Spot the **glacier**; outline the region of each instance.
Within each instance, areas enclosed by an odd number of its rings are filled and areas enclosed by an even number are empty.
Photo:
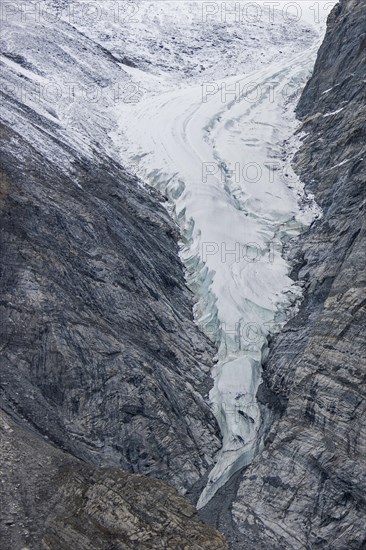
[[[186,279],[196,298],[195,321],[217,345],[217,361],[212,372],[214,384],[209,397],[223,437],[222,447],[197,506],[203,507],[238,469],[249,464],[262,445],[260,433],[261,415],[256,396],[261,380],[261,368],[267,352],[269,337],[279,331],[301,298],[301,289],[290,277],[291,266],[283,254],[284,245],[321,214],[311,197],[304,197],[303,186],[291,169],[291,158],[300,137],[291,138],[297,126],[294,111],[295,102],[312,68],[323,30],[322,25],[306,6],[301,22],[293,22],[295,32],[306,37],[295,54],[292,40],[285,36],[276,44],[266,42],[268,61],[259,69],[242,61],[241,74],[228,75],[216,80],[190,82],[188,86],[183,82],[172,88],[171,78],[167,77],[165,93],[161,74],[158,88],[145,72],[133,67],[128,72],[148,93],[135,105],[119,105],[117,112],[117,128],[111,135],[121,157],[146,182],[168,198],[167,207],[181,230],[180,255],[186,269]],[[278,61],[278,49],[286,54]]]

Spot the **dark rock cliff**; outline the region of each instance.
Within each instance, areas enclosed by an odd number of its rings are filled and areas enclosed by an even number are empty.
[[[184,274],[178,255],[178,231],[161,203],[162,197],[144,189],[141,184],[112,159],[103,140],[111,125],[105,102],[75,101],[64,93],[53,102],[52,115],[48,94],[31,94],[42,70],[55,80],[68,68],[67,78],[86,87],[91,70],[117,83],[126,76],[118,62],[66,22],[43,23],[23,28],[16,19],[9,22],[4,31],[4,73],[7,83],[2,87],[1,138],[2,341],[1,374],[3,405],[9,413],[25,420],[50,439],[80,458],[96,464],[118,467],[170,480],[182,493],[199,479],[211,465],[213,455],[220,445],[216,423],[204,398],[211,386],[210,371],[214,349],[193,323],[191,296],[185,285]],[[76,63],[82,49],[84,63]]]
[[[192,322],[191,306],[175,244],[176,230],[161,205],[110,159],[96,155],[94,162],[75,156],[71,178],[11,128],[2,126],[2,201],[1,212],[2,266],[2,339],[1,376],[3,407],[11,414],[30,423],[41,433],[76,456],[92,463],[119,467],[168,479],[183,491],[193,484],[209,466],[207,448],[213,453],[218,446],[215,422],[202,396],[209,390],[210,347]],[[55,143],[54,153],[63,146]]]
[[[54,84],[60,76],[85,87],[104,76],[103,86],[123,83],[127,75],[113,56],[65,22],[38,22],[25,27],[16,13],[2,29],[3,73],[6,83],[2,85],[0,210],[1,216],[1,363],[1,406],[5,415],[1,523],[2,548],[76,548],[226,548],[221,536],[199,523],[191,506],[159,478],[175,486],[183,494],[206,474],[220,445],[217,425],[205,398],[211,386],[212,346],[192,321],[192,298],[185,285],[184,274],[178,255],[178,231],[161,203],[162,197],[143,188],[141,183],[113,160],[105,140],[112,123],[107,101],[79,100],[69,93],[56,96],[57,101],[38,87],[39,82]],[[144,474],[149,477],[134,477],[132,473]]]
[[[365,548],[366,542],[366,398],[366,303],[365,296],[366,262],[366,227],[365,210],[366,188],[366,5],[364,0],[341,0],[329,16],[326,37],[320,49],[313,74],[302,95],[297,111],[305,137],[295,161],[297,171],[323,210],[323,216],[292,246],[297,276],[305,282],[306,297],[298,314],[275,340],[264,374],[268,386],[283,402],[285,411],[281,419],[271,430],[265,449],[243,474],[232,508],[234,523],[240,534],[240,540],[234,548],[309,549],[322,548],[343,550]]]

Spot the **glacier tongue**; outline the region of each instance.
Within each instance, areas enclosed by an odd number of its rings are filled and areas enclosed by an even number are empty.
[[[261,380],[261,365],[268,348],[268,337],[279,330],[288,317],[289,310],[301,295],[301,291],[289,277],[290,266],[282,254],[283,244],[310,223],[319,212],[311,200],[304,201],[302,187],[289,166],[291,151],[284,154],[283,144],[293,134],[296,124],[293,110],[296,94],[300,91],[313,64],[318,44],[310,48],[304,43],[304,51],[251,73],[222,80],[145,96],[138,104],[118,106],[118,129],[112,136],[123,159],[132,166],[139,176],[168,197],[168,208],[182,230],[181,256],[187,271],[187,282],[196,295],[195,317],[198,324],[216,343],[218,348],[217,363],[213,369],[214,386],[209,395],[223,436],[223,445],[198,504],[203,507],[235,471],[251,462],[261,443],[258,436],[261,420],[256,394]],[[149,88],[148,75],[134,68],[131,73]]]

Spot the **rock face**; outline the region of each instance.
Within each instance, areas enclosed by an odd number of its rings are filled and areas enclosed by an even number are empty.
[[[0,419],[1,446],[0,450],[2,477],[2,502],[0,532],[3,550],[11,550],[25,548],[34,550],[107,549],[123,550],[172,549],[192,549],[225,550],[227,547],[222,536],[199,521],[194,506],[165,483],[141,475],[131,474],[114,469],[97,469],[77,459],[46,442],[32,430],[23,429],[3,412]]]
[[[56,78],[70,63],[69,79],[84,85],[90,80],[90,65],[113,83],[126,76],[113,57],[66,23],[42,24],[24,29],[16,19],[6,27],[4,72],[8,83],[4,87],[1,131],[2,153],[1,201],[2,275],[2,341],[1,374],[4,407],[12,416],[21,418],[58,445],[90,463],[121,468],[169,480],[183,493],[211,467],[214,453],[220,445],[216,423],[204,398],[211,386],[210,371],[214,349],[193,323],[191,296],[185,285],[183,270],[178,255],[178,231],[161,204],[162,197],[142,189],[142,185],[111,158],[103,139],[111,124],[105,102],[74,101],[62,95],[51,110],[46,91],[36,96],[29,93],[43,69]],[[21,97],[13,91],[22,88],[26,74],[27,93]],[[80,51],[85,51],[82,64],[75,65]],[[51,57],[40,55],[49,48]]]
[[[313,75],[304,91],[298,107],[298,115],[303,122],[302,130],[306,132],[303,144],[295,160],[298,173],[323,210],[323,216],[293,246],[293,255],[297,265],[294,273],[305,283],[306,297],[298,314],[275,341],[265,369],[266,384],[282,402],[285,409],[283,416],[272,428],[264,450],[243,474],[232,508],[234,523],[240,534],[240,540],[234,548],[308,549],[312,548],[361,549],[366,545],[366,399],[366,303],[365,299],[366,255],[365,199],[366,195],[366,46],[366,6],[363,0],[341,0],[329,16],[326,37],[319,52]]]
[[[214,349],[198,330],[192,319],[192,300],[178,255],[178,231],[162,205],[163,197],[146,189],[112,158],[106,136],[113,123],[106,96],[95,98],[56,88],[60,75],[82,87],[97,82],[100,90],[128,81],[121,64],[106,51],[66,22],[45,23],[42,19],[25,27],[15,2],[2,33],[4,51],[1,120],[1,168],[0,191],[1,227],[1,406],[6,415],[4,461],[7,465],[2,506],[2,548],[187,548],[226,548],[221,536],[199,523],[192,507],[168,486],[151,477],[167,480],[183,494],[206,474],[220,445],[217,425],[205,398],[212,384],[210,373]],[[134,477],[131,473],[144,474],[149,477]]]
[[[209,386],[210,347],[191,321],[191,306],[174,240],[175,229],[157,200],[137,188],[137,183],[109,159],[96,157],[94,164],[79,158],[75,161],[73,178],[67,177],[11,128],[2,126],[2,231],[3,299],[1,315],[3,320],[1,372],[4,408],[13,415],[23,418],[56,443],[80,458],[96,464],[114,466],[171,480],[181,490],[186,489],[200,477],[209,466],[209,455],[219,446],[215,423],[203,398]]]

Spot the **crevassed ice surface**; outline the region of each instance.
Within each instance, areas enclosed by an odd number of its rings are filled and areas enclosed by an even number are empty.
[[[278,331],[288,317],[289,309],[301,295],[301,291],[289,277],[290,266],[282,254],[283,244],[310,223],[319,212],[312,200],[304,198],[301,184],[294,175],[290,163],[293,145],[283,146],[296,128],[294,109],[296,98],[311,70],[320,41],[320,33],[311,33],[312,44],[304,37],[309,23],[318,23],[312,11],[305,11],[302,19],[291,23],[298,32],[298,43],[291,48],[288,36],[279,36],[275,43],[270,41],[261,46],[273,51],[272,62],[267,62],[258,70],[244,72],[250,65],[243,65],[243,74],[179,87],[162,91],[162,76],[159,81],[158,92],[154,91],[153,81],[137,69],[129,68],[130,76],[152,92],[145,94],[138,103],[118,106],[118,130],[112,135],[122,157],[142,179],[168,196],[168,208],[180,227],[182,236],[180,253],[186,269],[187,281],[196,295],[195,318],[204,331],[216,342],[218,350],[217,361],[213,369],[214,386],[210,393],[210,399],[223,436],[223,445],[198,504],[202,507],[230,477],[238,469],[250,463],[260,444],[258,436],[261,417],[256,395],[261,379],[261,365],[268,348],[268,336]],[[263,25],[272,25],[271,18],[263,18]],[[283,59],[278,60],[278,51],[284,51]],[[174,9],[178,11],[180,3],[174,3]]]

